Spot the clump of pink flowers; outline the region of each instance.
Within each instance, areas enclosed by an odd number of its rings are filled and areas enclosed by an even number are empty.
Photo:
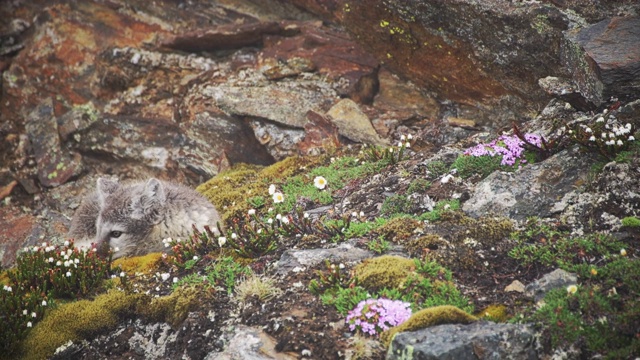
[[[410,318],[412,312],[409,303],[398,300],[392,300],[384,298],[378,299],[370,299],[361,301],[353,310],[349,311],[346,320],[351,331],[357,330],[369,335],[378,335],[382,332],[392,327],[399,325]]]
[[[525,142],[516,135],[503,135],[489,143],[483,144],[479,144],[466,150],[463,154],[477,157],[482,156],[502,156],[501,165],[513,166],[519,159],[521,164],[527,161],[523,158],[525,149]],[[528,133],[523,135],[527,142],[538,147],[542,147],[542,136],[535,134]]]

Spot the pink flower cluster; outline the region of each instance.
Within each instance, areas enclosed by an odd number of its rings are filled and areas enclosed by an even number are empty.
[[[463,154],[477,157],[482,156],[502,156],[501,165],[513,166],[519,158],[523,164],[527,162],[523,158],[525,142],[516,136],[514,135],[503,135],[491,142],[486,144],[479,144],[466,150]],[[538,147],[542,147],[542,140],[540,135],[528,133],[524,135],[525,139],[530,143]]]
[[[370,299],[362,301],[352,310],[348,314],[346,321],[349,325],[351,331],[359,330],[366,334],[373,335],[377,335],[391,327],[399,325],[411,317],[411,309],[409,303],[397,300],[392,300],[384,298],[379,299]]]

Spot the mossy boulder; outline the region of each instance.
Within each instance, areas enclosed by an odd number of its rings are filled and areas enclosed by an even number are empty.
[[[488,306],[484,309],[475,314],[478,318],[483,318],[491,321],[498,322],[506,322],[510,317],[508,309],[505,305],[501,304],[494,304]]]
[[[163,297],[155,298],[149,302],[139,307],[139,313],[144,316],[147,320],[154,321],[163,321],[177,327],[187,316],[189,312],[193,310],[202,294],[196,288],[186,286],[177,289],[169,295]]]
[[[354,268],[354,276],[358,279],[358,283],[365,288],[371,291],[375,291],[384,288],[392,289],[393,288],[399,288],[403,286],[410,275],[416,274],[415,269],[416,268],[414,260],[396,256],[385,255],[385,256],[378,257],[365,260]]]
[[[381,334],[381,340],[385,347],[388,347],[396,334],[400,332],[413,331],[437,325],[446,324],[467,324],[478,320],[478,318],[454,306],[446,305],[423,309],[413,314],[408,320],[401,324],[386,331]]]
[[[112,265],[115,267],[119,266],[122,270],[130,274],[141,273],[146,273],[153,272],[157,268],[158,264],[162,257],[162,253],[151,253],[143,256],[131,257],[127,257],[121,258],[114,260]]]
[[[413,235],[416,229],[422,229],[423,225],[422,222],[410,217],[399,217],[390,220],[382,226],[376,230],[376,233],[382,235],[387,239],[397,243],[402,243],[404,242]]]
[[[98,334],[114,329],[122,319],[133,315],[138,304],[146,296],[141,294],[127,294],[118,290],[113,290],[99,296],[92,301],[88,300],[82,300],[59,305],[57,308],[46,314],[43,320],[34,327],[22,344],[23,354],[22,359],[44,359],[50,357],[58,347],[71,340],[75,341],[96,336]]]

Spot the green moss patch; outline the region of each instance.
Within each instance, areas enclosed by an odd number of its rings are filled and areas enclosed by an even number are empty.
[[[437,325],[446,324],[467,324],[478,320],[476,317],[454,306],[444,305],[423,309],[413,314],[407,321],[396,327],[390,329],[382,333],[381,340],[386,348],[388,347],[396,334],[400,332],[413,331]]]
[[[416,274],[415,270],[416,266],[413,260],[397,256],[388,256],[388,255],[365,260],[354,268],[354,273],[360,285],[368,289],[373,291],[385,288],[397,288],[403,285],[411,274]]]

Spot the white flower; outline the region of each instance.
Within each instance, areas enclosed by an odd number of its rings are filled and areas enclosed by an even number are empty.
[[[32,249],[33,252],[37,252],[39,248],[36,246],[35,245]]]
[[[120,250],[120,248],[119,247],[115,247],[114,250],[114,252],[119,252]]]
[[[37,316],[36,312],[32,312],[31,314],[32,318],[36,318]]]
[[[226,237],[222,236],[218,238],[218,243],[221,248],[224,244],[225,244],[227,240]]]
[[[360,211],[359,215],[361,216],[359,217],[364,217],[365,215],[363,211]]]
[[[408,134],[407,137],[408,140],[411,140],[412,139],[412,135],[410,134]]]
[[[454,175],[448,174],[446,175],[440,180],[442,184],[445,184],[449,182],[453,177],[453,176]]]
[[[625,249],[621,249],[620,251],[620,255],[624,257],[625,256],[627,255],[627,251]]]
[[[194,255],[193,258],[194,261],[196,261],[200,258],[198,256]]]
[[[405,141],[406,140],[406,136],[405,135],[401,135],[400,139],[402,140],[400,141]]]
[[[257,230],[257,233],[260,234],[262,233],[262,229],[261,228]]]
[[[397,146],[399,147],[399,148],[403,146],[403,142],[399,142]]]
[[[609,133],[609,138],[615,138],[616,135],[612,132]]]
[[[282,215],[281,214],[277,214],[276,217],[277,220],[281,220],[282,219]]]
[[[284,195],[282,193],[278,192],[277,192],[273,194],[273,202],[276,203],[282,203],[284,200]]]
[[[49,264],[50,263],[54,262],[54,258],[52,257],[51,256],[48,260]]]
[[[67,260],[62,264],[66,267],[69,267],[71,263],[71,262]]]
[[[318,176],[314,178],[314,186],[319,189],[323,189],[325,188],[327,184],[327,180],[323,177],[322,176]]]
[[[406,142],[405,146],[406,148],[410,148],[410,143],[408,142]]]
[[[61,266],[62,264],[62,263],[60,260],[56,262],[56,266]]]
[[[284,217],[283,216],[282,221],[284,224],[288,224],[289,222],[289,221],[288,217]]]
[[[629,136],[628,139],[628,141],[634,141],[635,139],[635,137],[633,136]]]
[[[232,233],[231,236],[232,239],[237,239],[237,234],[236,233]]]
[[[576,285],[571,285],[567,287],[567,292],[570,294],[574,294],[576,293],[578,289]]]
[[[607,135],[604,131],[602,134],[601,132],[601,136],[604,140],[607,136]]]
[[[42,244],[42,248],[47,248],[48,247],[46,242],[43,242]]]
[[[23,310],[23,315],[26,316],[28,315],[28,310],[26,309]]]
[[[273,220],[274,219],[271,218],[267,219],[267,223],[270,224],[274,223],[273,222]]]
[[[27,327],[30,328],[32,327],[32,323],[30,320],[27,324]]]
[[[592,135],[589,139],[589,141],[595,141],[596,140],[595,136]]]
[[[274,184],[271,184],[268,189],[269,195],[273,195],[276,191],[276,188]]]
[[[123,278],[124,277],[126,276],[126,273],[123,271],[118,275]]]
[[[346,266],[342,263],[339,264],[339,269],[344,269],[345,267]]]
[[[359,215],[355,212],[356,211],[352,212],[351,216],[353,217],[357,217]]]
[[[616,144],[619,146],[622,146],[623,145],[623,141],[621,140],[617,140]]]
[[[5,285],[4,288],[4,290],[8,292],[12,292],[12,287],[10,286]]]
[[[168,273],[162,273],[161,276],[162,281],[165,281],[169,279],[170,278],[170,274]]]
[[[68,255],[70,255],[74,252],[70,249],[68,249],[66,253]]]
[[[67,271],[66,273],[66,277],[71,277],[71,275],[72,275],[70,271]]]
[[[273,212],[274,209],[271,207],[269,208],[268,208],[267,212],[269,213]]]
[[[97,252],[97,248],[93,247],[95,248],[92,248],[92,252]]]
[[[388,149],[390,153],[393,153],[393,148],[390,148]]]
[[[174,277],[173,279],[173,283],[177,283],[179,280],[179,278],[178,277]]]
[[[69,241],[65,241],[64,244],[64,246],[69,246],[70,244],[70,242]]]
[[[592,133],[592,129],[588,127],[586,127],[585,130],[586,133]]]
[[[251,215],[255,215],[256,211],[255,209],[249,209],[248,211],[248,215],[251,216]]]
[[[42,306],[47,306],[47,301],[45,300],[42,301]]]
[[[69,256],[68,255],[64,255],[63,259],[65,260],[69,260]]]
[[[309,213],[305,212],[303,215],[304,218],[309,218]]]

